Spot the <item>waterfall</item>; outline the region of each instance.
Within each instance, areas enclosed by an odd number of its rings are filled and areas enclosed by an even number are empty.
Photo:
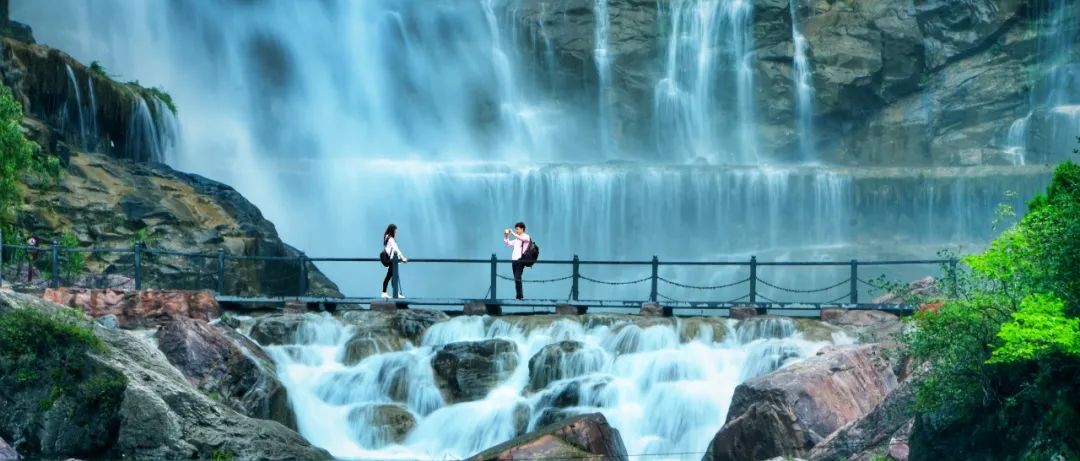
[[[177,134],[179,130],[179,121],[162,100],[151,96],[152,111],[145,98],[140,94],[133,106],[128,128],[128,136],[125,143],[125,158],[140,159],[158,162],[163,161],[171,155],[171,151],[177,142]]]
[[[96,148],[98,134],[97,111],[97,105],[92,76],[88,75],[87,78],[87,84],[89,100],[89,106],[86,111],[86,118],[89,122],[88,130],[90,138],[84,148]]]
[[[1014,165],[1024,165],[1027,148],[1027,139],[1028,125],[1032,114],[1028,113],[1025,117],[1020,118],[1011,123],[1006,135],[1005,146],[1005,151],[1012,156]]]
[[[736,384],[752,376],[766,373],[800,358],[810,356],[828,342],[806,341],[789,320],[775,319],[749,321],[685,319],[644,327],[619,318],[587,317],[579,321],[549,317],[459,317],[432,326],[418,345],[407,345],[401,350],[372,355],[349,367],[342,361],[354,327],[328,316],[309,319],[292,345],[265,347],[278,366],[279,377],[287,387],[301,433],[311,442],[342,458],[406,459],[464,458],[541,424],[578,413],[601,412],[619,430],[630,454],[665,454],[654,459],[697,460],[713,435],[723,424]],[[479,400],[448,405],[439,392],[432,365],[433,356],[448,343],[496,339],[508,341],[516,348],[516,367],[506,370],[506,378]],[[414,428],[398,443],[378,420],[378,411],[404,411],[417,421]],[[565,343],[572,347],[542,371],[546,376],[530,375],[529,360]],[[833,342],[850,343],[852,339],[835,332]],[[530,382],[542,384],[540,388],[529,392]]]
[[[807,44],[806,40],[799,30],[799,17],[798,10],[800,6],[797,0],[791,0],[789,4],[792,25],[793,61],[793,85],[795,89],[795,119],[796,131],[799,141],[799,151],[802,161],[809,162],[816,160],[814,135],[812,118],[813,114],[812,102],[813,90],[810,65],[807,56]]]
[[[588,1],[574,14],[553,1],[489,0],[431,1],[411,0],[323,1],[301,8],[291,1],[146,3],[122,0],[13,3],[12,15],[34,26],[40,40],[135,79],[168,89],[183,114],[183,125],[149,99],[133,107],[139,123],[131,133],[160,147],[146,151],[175,167],[228,183],[249,198],[276,226],[282,238],[313,256],[373,257],[386,224],[396,222],[404,252],[412,257],[481,258],[505,254],[500,231],[522,220],[544,249],[544,258],[700,260],[737,260],[925,258],[944,248],[970,252],[992,238],[993,209],[1004,201],[1018,208],[1048,180],[1032,145],[1022,166],[985,168],[881,167],[770,163],[769,152],[758,152],[754,102],[753,2],[749,0],[679,0],[635,3],[639,10],[622,10],[626,3]],[[415,265],[401,271],[405,292],[414,297],[479,297],[487,291],[488,267]],[[634,74],[635,51],[613,58],[623,26],[653,17],[655,66]],[[375,295],[382,267],[326,263],[318,266],[351,296]],[[597,126],[631,136],[616,121],[629,106],[646,115],[639,153],[623,142],[605,153]],[[716,285],[746,278],[745,267],[714,271],[664,266],[663,277],[689,284]],[[781,286],[823,287],[844,279],[842,272],[779,270],[761,276]],[[798,20],[793,20],[794,79],[809,84],[794,95],[798,113],[812,114],[809,68],[801,65],[812,51],[798,44]],[[677,300],[730,300],[746,294],[744,287],[704,292],[663,284],[661,294]],[[618,290],[583,282],[581,296],[644,300],[649,287],[635,284]],[[1035,110],[1027,128],[1029,145],[1045,138],[1042,121],[1046,113],[1065,121],[1072,103],[1057,95],[1056,112]],[[649,275],[647,268],[596,269],[586,274],[601,281],[628,281]],[[525,294],[563,299],[569,284],[528,285]],[[536,265],[525,279],[564,277],[567,267]],[[887,273],[893,278],[918,278],[934,267]],[[70,11],[71,30],[55,25],[57,11]],[[1064,88],[1068,80],[1045,79],[1037,88]],[[800,125],[812,152],[813,122]],[[843,296],[840,288],[814,299],[823,302]],[[575,43],[560,35],[570,30],[586,34]],[[759,287],[764,296],[785,301],[783,294]],[[608,99],[619,99],[606,115],[598,114]],[[645,98],[628,105],[621,97],[627,93]],[[592,72],[608,85],[592,89]],[[500,280],[496,290],[505,296],[511,287]]]
[[[758,162],[752,97],[753,83],[751,63],[751,43],[752,3],[744,0],[723,0],[713,1],[677,0],[666,5],[664,12],[669,19],[664,73],[654,89],[654,108],[658,149],[679,151],[685,158],[705,158],[722,163],[753,164]],[[728,93],[734,93],[736,98],[723,97]],[[716,87],[718,82],[727,83],[724,87]]]
[[[74,112],[78,122],[78,136],[81,149],[87,147],[87,132],[84,117],[84,112],[80,89],[73,71],[70,65],[65,64],[65,68],[69,83],[75,95],[74,106]]]
[[[598,83],[598,113],[599,133],[602,149],[606,152],[610,152],[614,143],[612,129],[611,107],[613,103],[611,75],[611,59],[608,47],[608,32],[610,19],[608,13],[607,0],[595,0],[594,9],[594,48],[593,55],[597,71]]]
[[[1044,162],[1065,158],[1075,145],[1075,136],[1080,130],[1080,59],[1073,50],[1080,37],[1080,3],[1069,0],[1039,0],[1034,7],[1036,28],[1035,79],[1029,98],[1029,113],[1023,125],[1018,126],[1015,122],[1010,126],[1008,136],[1012,135],[1013,128],[1023,128],[1025,132],[1031,132],[1022,139],[1026,160]],[[1016,147],[1013,143],[1008,148]]]

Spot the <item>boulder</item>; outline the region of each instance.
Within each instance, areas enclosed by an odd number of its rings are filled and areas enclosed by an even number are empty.
[[[871,411],[862,417],[850,422],[831,434],[812,449],[807,457],[811,461],[824,461],[847,458],[851,461],[870,461],[876,455],[887,453],[896,461],[907,461],[907,440],[914,420],[915,388],[920,380],[915,376],[904,381],[890,393]]]
[[[36,384],[27,386],[6,375],[0,376],[0,395],[4,396],[5,411],[0,413],[0,431],[22,442],[22,454],[51,459],[67,458],[202,459],[225,457],[240,459],[284,460],[288,459],[327,460],[332,458],[327,451],[312,446],[297,433],[276,422],[247,417],[199,392],[150,342],[128,331],[107,329],[71,314],[71,309],[32,297],[0,291],[0,317],[27,323],[60,347],[32,357],[0,353],[4,367],[33,363],[42,373],[22,375]],[[78,371],[82,380],[49,380]]]
[[[939,295],[940,291],[937,286],[937,282],[935,278],[928,276],[910,283],[901,291],[897,293],[891,292],[885,293],[874,298],[869,302],[873,304],[897,304],[908,303],[912,299],[916,299],[930,297]]]
[[[401,443],[405,437],[416,425],[416,419],[404,406],[391,404],[374,404],[372,405],[364,405],[353,409],[348,416],[349,423],[354,427],[365,427],[364,431],[353,436],[363,448],[378,449],[388,445]],[[370,428],[374,428],[373,432]]]
[[[890,392],[897,386],[897,381],[881,347],[874,345],[854,345],[839,347],[825,347],[817,356],[747,381],[736,388],[726,422],[709,445],[705,461],[761,459],[777,456],[805,456],[813,447],[842,426],[867,414]]]
[[[289,404],[286,388],[276,377],[276,368],[271,358],[256,344],[228,326],[210,324],[201,320],[180,318],[167,323],[157,332],[158,348],[175,367],[180,370],[193,386],[235,410],[251,417],[277,421],[292,429],[296,429],[296,418]]]
[[[439,322],[445,321],[451,319],[448,315],[440,311],[427,309],[408,309],[395,311],[390,321],[390,325],[394,328],[405,338],[415,344],[419,344],[426,330],[432,325]]]
[[[3,438],[0,438],[0,461],[13,461],[21,459],[21,458],[14,448],[7,444]]]
[[[729,317],[733,319],[740,320],[749,318],[754,317],[758,315],[758,311],[756,307],[752,306],[736,306],[729,309]]]
[[[668,315],[665,311],[664,307],[658,304],[654,303],[645,303],[640,306],[639,315],[645,316],[658,317],[666,316]]]
[[[263,346],[295,344],[297,338],[297,331],[304,322],[312,319],[312,317],[302,315],[286,314],[276,314],[259,317],[252,326],[249,334],[251,338]]]
[[[508,461],[516,459],[586,459],[600,461],[628,461],[626,450],[618,430],[610,426],[602,414],[594,413],[579,416],[575,418],[543,427],[481,452],[468,458],[468,461]]]
[[[346,343],[343,363],[350,366],[354,365],[366,358],[373,355],[399,350],[404,346],[405,340],[401,335],[395,334],[396,330],[365,326],[358,327],[352,338]]]
[[[850,310],[844,309],[837,315],[831,316],[831,319],[826,321],[827,324],[835,325],[865,343],[883,343],[894,344],[905,326],[898,316],[886,312],[874,310]]]
[[[599,349],[587,349],[584,344],[578,341],[561,341],[546,346],[529,359],[529,371],[530,379],[527,390],[535,392],[545,388],[551,383],[563,379],[574,377],[601,370],[608,361],[604,356],[605,352]]]
[[[517,366],[518,360],[516,345],[509,341],[501,339],[490,339],[481,341],[452,343],[444,346],[433,357],[431,365],[435,375],[437,385],[441,390],[447,403],[453,403],[478,400],[484,398],[489,391],[508,378]]]
[[[168,291],[146,290],[137,292],[107,289],[57,288],[48,288],[43,296],[46,300],[59,304],[79,309],[92,317],[115,316],[120,327],[125,329],[146,328],[160,325],[175,318],[190,318],[208,321],[220,316],[221,310],[213,294],[208,291]]]

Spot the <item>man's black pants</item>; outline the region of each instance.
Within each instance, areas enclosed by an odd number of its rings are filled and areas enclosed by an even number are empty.
[[[522,275],[525,267],[525,263],[521,261],[515,261],[512,263],[512,267],[515,285],[516,295],[516,299],[523,299]]]

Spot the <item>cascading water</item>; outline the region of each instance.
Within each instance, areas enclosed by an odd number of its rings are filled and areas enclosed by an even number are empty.
[[[96,134],[98,133],[97,112],[97,102],[92,77],[88,76],[87,79],[87,85],[89,101],[89,106],[86,111],[86,118],[88,121],[88,132],[91,139],[84,143],[84,147],[93,147],[97,142]]]
[[[1013,158],[1013,165],[1024,165],[1027,148],[1027,139],[1028,125],[1032,115],[1030,112],[1029,114],[1014,121],[1010,126],[1007,132],[1005,142],[1006,150]]]
[[[517,318],[460,317],[431,326],[418,345],[368,356],[354,365],[345,365],[346,347],[356,328],[330,316],[309,319],[299,330],[294,345],[266,347],[277,364],[281,380],[288,389],[301,434],[338,457],[388,459],[437,459],[466,457],[537,426],[577,413],[600,412],[619,430],[630,454],[656,454],[655,459],[697,460],[713,435],[723,424],[736,384],[815,353],[824,344],[852,342],[843,332],[824,342],[805,340],[789,319],[722,320],[685,319],[642,327],[624,319],[591,317],[578,321],[545,317]],[[432,365],[437,352],[450,343],[491,340],[514,352],[493,363],[491,372],[506,377],[479,400],[448,404],[438,387]],[[417,421],[399,443],[381,415],[405,410]],[[530,358],[546,365],[530,373]]]
[[[758,164],[756,136],[753,129],[753,79],[750,59],[752,8],[751,2],[742,0],[721,0],[713,1],[679,0],[661,4],[669,18],[665,70],[654,91],[655,128],[659,149],[677,148],[681,156],[688,159],[705,158],[721,163]],[[721,97],[730,93],[736,94],[734,99]],[[728,83],[722,87],[717,87],[718,82]]]
[[[74,101],[69,101],[69,105],[74,102],[74,110],[69,110],[68,116],[72,117],[69,113],[74,112],[74,118],[77,120],[80,146],[87,147],[87,129],[85,120],[80,88],[73,71],[70,65],[65,65],[65,68],[69,83],[75,96]]]
[[[165,104],[156,97],[151,97],[150,102],[153,106],[153,112],[147,102],[145,97],[141,95],[133,105],[132,116],[129,121],[126,157],[131,158],[143,158],[139,156],[145,154],[150,161],[163,161],[170,156],[171,151],[177,142],[176,135],[179,131],[178,122],[175,116]]]
[[[611,59],[608,47],[608,32],[610,21],[607,5],[607,0],[595,0],[594,11],[595,18],[594,35],[595,48],[593,54],[598,76],[598,114],[599,134],[602,148],[605,153],[610,152],[613,146],[611,108],[613,104],[611,74]]]
[[[795,91],[795,116],[796,130],[799,141],[799,150],[803,162],[812,162],[816,159],[814,143],[815,144],[812,118],[813,114],[812,102],[813,94],[811,71],[807,55],[807,45],[805,37],[799,31],[800,18],[799,13],[800,8],[799,0],[791,0],[789,6],[791,15],[793,52],[793,83]]]
[[[1006,148],[1011,152],[1018,152],[1026,156],[1034,150],[1040,154],[1036,161],[1047,161],[1061,156],[1061,151],[1074,142],[1076,133],[1080,131],[1080,56],[1074,51],[1075,45],[1080,38],[1080,3],[1069,0],[1041,0],[1035,3],[1035,10],[1041,18],[1036,21],[1037,42],[1036,63],[1032,71],[1035,79],[1029,100],[1030,112],[1023,118],[1019,119],[1010,126],[1007,133]]]
[[[463,0],[451,3],[416,0],[323,1],[301,7],[290,1],[149,3],[123,0],[13,2],[12,16],[34,26],[38,38],[86,61],[98,60],[116,73],[168,89],[184,116],[179,148],[161,149],[170,165],[226,182],[250,198],[288,241],[312,256],[374,256],[387,223],[395,222],[407,256],[485,258],[494,253],[505,256],[500,231],[523,219],[549,258],[668,260],[828,259],[925,258],[944,248],[972,250],[991,238],[994,206],[1004,201],[1016,207],[1046,183],[1046,171],[1035,166],[966,169],[768,165],[758,150],[754,105],[753,1],[745,0],[681,0],[656,2],[656,61],[646,74],[617,79],[625,50],[611,43],[633,15],[615,13],[616,3],[592,2],[594,23],[570,30],[587,31],[573,71],[611,75],[608,95],[625,93],[619,86],[633,80],[651,100],[637,103],[656,125],[643,152],[601,148],[612,137],[601,133],[596,89],[580,89],[537,69],[566,69],[566,54],[552,58],[553,47],[568,48],[566,37],[546,35],[568,16],[547,22],[518,13],[556,10],[559,3],[512,0]],[[412,266],[403,271],[404,289],[411,296],[482,296],[488,288],[487,266]],[[351,296],[375,295],[382,268],[328,263],[319,265]],[[744,279],[744,267],[726,272],[664,266],[664,276],[682,283],[712,285]],[[784,286],[821,287],[845,278],[841,272],[819,271],[771,272],[768,280]],[[662,293],[676,299],[733,299],[747,291],[743,287],[705,293],[664,285]],[[620,290],[584,283],[581,295],[640,299],[649,292],[643,283]],[[649,270],[624,268],[587,274],[610,282],[639,279]],[[566,297],[569,282],[529,286],[526,295]],[[536,266],[525,278],[565,277],[569,267]],[[896,278],[922,275],[933,268],[913,268],[914,273],[889,273]],[[825,301],[844,295],[840,287],[818,300]],[[510,293],[509,284],[499,281],[498,293]]]

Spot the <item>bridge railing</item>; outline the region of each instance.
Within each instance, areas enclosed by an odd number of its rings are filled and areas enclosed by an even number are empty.
[[[229,254],[224,248],[212,253],[189,253],[149,247],[140,241],[127,248],[69,248],[53,242],[42,246],[0,244],[0,281],[46,287],[189,289],[209,290],[222,295],[296,297],[328,295],[328,279],[317,275],[316,265],[340,263],[359,264],[381,268],[378,258],[286,256],[250,256]],[[568,283],[569,289],[564,299],[571,302],[582,300],[583,284],[620,289],[632,286],[648,286],[648,298],[635,301],[668,302],[691,302],[664,294],[670,289],[703,294],[709,302],[722,304],[761,303],[865,304],[859,295],[870,289],[883,292],[888,288],[866,274],[873,268],[924,265],[940,266],[944,276],[955,280],[958,259],[810,261],[759,261],[756,256],[743,260],[707,261],[661,260],[657,255],[648,260],[583,260],[576,255],[569,259],[539,260],[536,266],[565,268],[560,273],[548,278],[522,278],[525,284]],[[445,258],[419,258],[410,260],[410,264],[433,265],[469,265],[487,268],[487,286],[486,294],[471,299],[495,303],[500,299],[499,282],[513,282],[512,276],[502,273],[512,261],[493,255],[489,258],[477,259]],[[764,273],[773,269],[807,268],[831,268],[833,273],[843,270],[844,276],[812,286],[785,286]],[[730,279],[711,284],[691,283],[663,273],[661,268],[729,268],[734,270]],[[593,267],[639,269],[637,275],[619,280],[606,280],[589,271]],[[395,270],[392,287],[394,297],[400,292],[399,270]],[[718,293],[731,294],[722,299]]]

